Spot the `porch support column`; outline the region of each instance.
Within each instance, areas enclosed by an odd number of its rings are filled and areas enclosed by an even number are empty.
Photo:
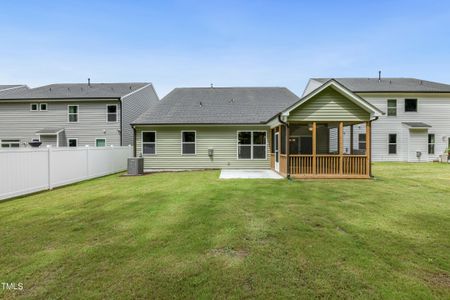
[[[313,122],[312,125],[312,160],[313,158],[312,165],[312,171],[313,175],[316,175],[316,133],[317,129],[316,122]]]
[[[278,172],[282,173],[281,161],[282,160],[281,155],[281,146],[282,134],[281,125],[279,125],[278,128],[278,160],[279,168]]]
[[[344,145],[343,140],[344,142],[343,135],[343,122],[339,122],[339,174],[343,175],[343,161]]]
[[[290,140],[289,142],[290,134],[289,127],[290,126],[286,125],[286,131],[285,129],[286,135],[285,145],[286,149],[286,169],[287,177],[289,178],[291,173],[289,157],[290,153],[289,152]]]
[[[366,172],[368,176],[371,176],[371,121],[367,121],[366,124]]]
[[[354,126],[355,125],[351,124],[350,129],[350,154],[353,155],[354,143]]]

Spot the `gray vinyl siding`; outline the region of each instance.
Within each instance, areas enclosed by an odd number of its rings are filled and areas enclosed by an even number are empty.
[[[397,99],[397,116],[390,116],[384,115],[372,123],[372,157],[373,161],[411,161],[409,162],[430,161],[436,159],[444,152],[448,145],[448,137],[450,137],[450,94],[425,94],[415,93],[402,94],[398,93],[386,94],[369,94],[361,93],[360,96],[370,103],[383,111],[387,112],[387,99]],[[427,134],[410,134],[415,130],[411,130],[402,122],[421,122],[431,125]],[[418,112],[404,112],[404,98],[418,98]],[[388,136],[391,132],[397,134],[397,154],[388,154]],[[435,154],[428,155],[428,133],[435,134]],[[423,152],[421,159],[419,161],[415,156],[415,150]],[[366,127],[362,126],[358,128],[358,132],[364,131]]]
[[[113,123],[107,122],[106,107],[107,104],[119,104],[119,100],[91,101],[58,101],[42,100],[40,101],[28,101],[0,102],[0,139],[20,139],[22,147],[30,141],[37,138],[36,132],[45,128],[64,128],[65,132],[61,136],[65,135],[65,139],[72,138],[78,138],[78,145],[82,146],[86,145],[95,146],[95,138],[105,138],[107,145],[120,145],[120,105],[118,105],[118,121]],[[68,123],[68,105],[79,105],[78,123]],[[47,103],[48,107],[48,111],[44,112],[38,111],[34,112],[30,111],[30,103]],[[66,145],[66,141],[60,141],[60,146]]]
[[[269,130],[269,126],[162,126],[137,126],[137,155],[142,154],[141,131],[156,131],[156,155],[144,155],[145,169],[192,169],[215,168],[228,168],[269,169],[270,167],[268,140]],[[267,132],[267,158],[264,160],[237,160],[237,131],[251,131],[253,130],[263,130]],[[196,155],[187,155],[183,156],[181,153],[181,130],[196,130]],[[214,155],[212,159],[208,156],[208,148],[214,148]]]
[[[131,95],[122,97],[123,120],[122,129],[122,145],[134,145],[134,133],[131,124],[135,120],[143,113],[148,110],[151,106],[157,103],[159,99],[152,84],[147,86],[131,94]]]
[[[352,121],[369,120],[370,114],[345,97],[334,89],[329,87],[318,94],[291,112],[287,120],[291,122],[300,121]]]

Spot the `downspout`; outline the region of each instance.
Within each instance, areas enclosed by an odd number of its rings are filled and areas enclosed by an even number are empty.
[[[136,156],[137,158],[136,153],[137,155],[136,150],[137,152],[136,147],[136,130],[135,126],[132,126],[133,132],[133,155],[135,158]]]
[[[123,146],[123,108],[122,110],[123,106],[122,98],[119,98],[120,114],[120,142],[120,146]]]
[[[281,114],[282,113],[278,114],[278,121],[286,127],[285,134],[286,135],[285,138],[286,156],[286,175],[287,179],[290,179],[290,175],[289,160],[289,140],[288,136],[289,131],[289,127],[288,123],[284,122],[281,118]],[[280,133],[280,138],[281,136],[281,131]],[[281,151],[281,150],[282,149],[278,150]]]
[[[370,158],[370,164],[369,175],[372,179],[373,178],[372,169],[372,154],[373,144],[372,135],[373,127],[371,124],[370,137],[370,154],[369,152]],[[379,119],[379,117],[377,116],[375,116],[374,119],[370,120],[370,123]]]

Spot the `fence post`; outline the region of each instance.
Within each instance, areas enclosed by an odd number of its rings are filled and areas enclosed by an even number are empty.
[[[48,189],[52,189],[51,174],[51,146],[49,145],[47,145],[48,153],[48,162],[47,166],[48,170]]]
[[[86,178],[89,178],[89,145],[87,145],[85,146],[86,150]]]

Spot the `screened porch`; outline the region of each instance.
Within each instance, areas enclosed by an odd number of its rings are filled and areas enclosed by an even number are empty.
[[[371,125],[370,121],[358,122],[342,122],[294,122],[277,126],[271,129],[271,167],[282,175],[297,178],[370,178],[370,147]]]

